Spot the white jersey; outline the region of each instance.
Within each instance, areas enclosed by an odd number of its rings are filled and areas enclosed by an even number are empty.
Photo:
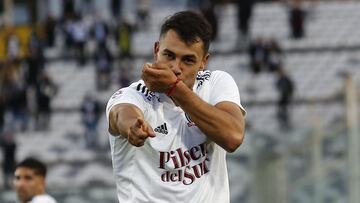
[[[38,195],[33,197],[31,201],[28,203],[57,203],[55,199],[49,195],[47,194],[41,194],[43,195]]]
[[[135,147],[128,143],[126,139],[121,136],[109,136],[114,173],[116,180],[118,200],[122,203],[129,203],[154,202],[158,203],[173,202],[200,203],[204,202],[211,203],[224,203],[229,202],[229,189],[226,159],[226,151],[215,143],[209,140],[181,108],[174,105],[171,99],[162,93],[156,93],[149,91],[141,80],[114,93],[107,104],[106,113],[107,119],[112,106],[121,103],[132,103],[142,110],[146,121],[153,127],[156,137],[147,139],[142,147]],[[222,71],[200,71],[197,76],[193,91],[202,99],[212,105],[225,101],[233,102],[241,108],[239,92],[236,83],[230,75]]]

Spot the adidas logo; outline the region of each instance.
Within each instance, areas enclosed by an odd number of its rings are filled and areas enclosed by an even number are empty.
[[[155,128],[154,131],[160,133],[167,135],[168,133],[167,127],[165,122],[164,124],[161,125]]]

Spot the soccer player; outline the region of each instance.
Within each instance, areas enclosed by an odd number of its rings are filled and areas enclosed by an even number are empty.
[[[175,14],[166,19],[161,28],[159,41],[155,43],[153,51],[154,57],[154,62],[144,64],[142,72],[141,80],[121,89],[114,93],[108,102],[106,112],[108,118],[112,159],[117,188],[118,199],[120,203],[145,202],[154,202],[221,203],[229,202],[229,189],[226,159],[226,152],[233,152],[239,147],[244,138],[244,121],[245,111],[241,104],[237,85],[232,77],[226,72],[205,70],[209,57],[208,49],[211,37],[211,28],[204,18],[197,14],[189,11],[182,11]]]
[[[27,158],[21,162],[16,166],[14,184],[17,195],[21,203],[56,203],[55,199],[49,195],[45,193],[45,187],[46,167],[43,163],[33,158]]]

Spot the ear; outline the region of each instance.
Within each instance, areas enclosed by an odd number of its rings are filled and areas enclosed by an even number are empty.
[[[203,58],[201,63],[200,70],[201,71],[205,70],[208,63],[208,58],[209,60],[210,55],[208,52]]]
[[[154,43],[153,54],[153,58],[155,63],[157,60],[157,55],[159,51],[159,41],[158,41]]]

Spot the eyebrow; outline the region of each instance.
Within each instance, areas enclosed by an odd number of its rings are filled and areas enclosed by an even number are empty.
[[[15,175],[14,177],[17,179],[22,178],[20,177],[27,178],[31,178],[34,176],[30,175]]]
[[[173,55],[175,55],[175,53],[168,49],[164,49],[163,52],[169,53]]]
[[[192,54],[187,54],[189,55],[185,55],[181,58],[189,58],[196,59],[197,58],[196,55]],[[174,52],[168,49],[164,49],[163,52],[166,52],[176,55]]]

